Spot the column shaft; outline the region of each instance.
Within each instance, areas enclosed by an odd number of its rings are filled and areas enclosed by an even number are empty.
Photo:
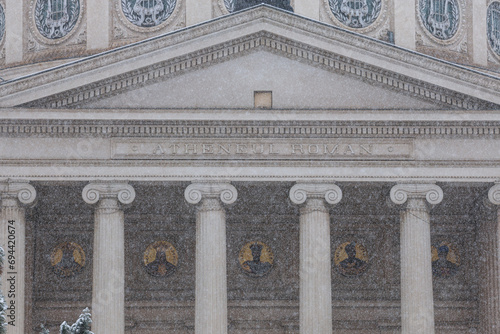
[[[2,200],[0,240],[0,246],[5,250],[4,267],[4,271],[2,277],[2,291],[8,308],[6,312],[7,318],[7,334],[25,334],[25,209],[19,206],[16,198],[6,198]]]
[[[95,218],[93,260],[93,287],[92,310],[93,321],[92,326],[92,331],[96,333],[110,333],[117,334],[124,333],[124,279],[125,275],[124,270],[124,216],[122,211],[118,207],[118,199],[106,198],[100,201],[98,207],[95,212]]]
[[[425,198],[409,198],[407,208],[401,215],[401,308],[402,334],[430,334],[434,333],[434,319],[431,254],[430,229],[430,218]]]
[[[328,211],[321,199],[308,199],[305,207],[301,208],[300,223],[300,330],[301,334],[331,334],[332,328],[331,272],[330,237],[330,219]]]
[[[195,330],[196,334],[222,334],[227,333],[227,289],[226,266],[226,228],[225,213],[218,200],[214,198],[208,198],[203,200],[202,206],[198,209],[196,221],[196,280],[195,315]]]
[[[481,260],[480,275],[481,279],[480,284],[480,296],[479,300],[480,310],[480,327],[479,332],[486,334],[495,334],[500,333],[500,206],[500,183],[498,183],[489,190],[489,200],[496,206],[493,215],[491,210],[480,219],[479,240],[481,244],[479,248],[480,250],[479,259]],[[491,204],[485,206],[491,209]]]

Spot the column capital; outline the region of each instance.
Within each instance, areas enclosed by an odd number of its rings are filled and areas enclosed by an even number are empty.
[[[390,197],[392,201],[396,204],[404,204],[408,198],[417,198],[426,199],[428,203],[434,205],[438,204],[442,201],[443,197],[443,193],[442,189],[438,186],[432,183],[401,183],[392,187],[390,193]]]
[[[231,204],[235,202],[237,198],[237,192],[236,188],[232,185],[228,183],[193,183],[187,187],[184,194],[187,202],[191,204],[195,204],[199,203],[202,199],[207,198],[215,199],[219,197],[221,201],[226,204]]]
[[[488,193],[488,197],[490,202],[495,205],[500,205],[500,182],[496,182],[494,186],[491,187]]]
[[[26,205],[31,204],[35,201],[36,197],[36,191],[34,187],[26,180],[20,180],[8,179],[0,182],[0,198],[4,199],[7,198],[17,199],[22,204]]]
[[[309,199],[324,199],[327,203],[332,204],[336,204],[340,202],[342,198],[342,190],[338,186],[334,184],[314,183],[296,183],[291,189],[289,194],[291,201],[295,204],[301,204],[305,203]]]
[[[116,198],[120,203],[124,204],[128,204],[132,203],[135,198],[135,191],[132,186],[125,182],[116,182],[98,181],[96,182],[92,182],[85,186],[82,192],[82,196],[84,201],[89,204],[93,204],[97,203],[100,199],[109,198]]]

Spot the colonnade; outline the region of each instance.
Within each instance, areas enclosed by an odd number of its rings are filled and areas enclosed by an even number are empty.
[[[400,227],[401,261],[401,326],[403,334],[434,334],[434,312],[431,258],[430,206],[438,204],[443,200],[443,191],[434,183],[399,183],[391,188],[390,198],[393,203],[401,206]],[[125,327],[124,302],[124,214],[122,206],[132,203],[135,197],[135,192],[132,186],[124,182],[99,182],[90,182],[83,190],[82,195],[84,202],[95,206],[94,220],[92,330],[96,333],[124,333]],[[342,202],[342,191],[336,184],[320,183],[298,183],[290,189],[290,200],[300,207],[300,333],[332,333],[332,294],[330,224],[329,208]],[[234,203],[238,196],[236,188],[229,183],[199,183],[190,184],[185,190],[185,198],[188,203],[197,205],[196,222],[196,259],[195,334],[227,334],[226,226],[225,205]],[[16,309],[15,326],[9,324],[7,334],[25,334],[24,322],[25,286],[24,280],[25,254],[25,206],[35,203],[36,195],[34,187],[24,180],[8,180],[0,183],[1,208],[0,243],[7,253],[2,281],[3,292],[7,297],[8,306],[13,305]],[[488,196],[490,205],[495,205],[495,222],[489,225],[485,241],[494,251],[486,252],[486,264],[482,269],[487,279],[483,282],[482,298],[488,300],[481,307],[486,319],[481,325],[481,333],[491,334],[500,332],[500,183],[491,187]],[[12,285],[16,292],[13,298],[8,297]]]

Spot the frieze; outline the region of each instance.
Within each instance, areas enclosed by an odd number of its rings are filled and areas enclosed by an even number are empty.
[[[438,125],[434,122],[386,121],[382,122],[370,121],[323,121],[319,122],[303,121],[290,122],[286,121],[217,121],[215,125],[213,121],[86,121],[64,120],[18,120],[0,119],[0,136],[35,137],[116,137],[181,138],[185,137],[196,138],[213,138],[229,136],[236,138],[274,138],[278,136],[284,138],[309,138],[313,137],[330,138],[356,138],[433,137],[468,138],[494,138],[500,136],[500,123],[496,122],[441,121]]]
[[[289,140],[285,141],[275,140],[269,141],[257,140],[233,141],[212,139],[208,140],[136,140],[112,139],[111,159],[157,159],[172,160],[195,159],[226,159],[230,160],[239,159],[280,159],[305,159],[309,160],[340,159],[411,159],[413,152],[412,142],[408,140],[398,140],[386,141],[351,139],[353,140]]]
[[[494,89],[500,86],[496,79],[474,71],[456,67],[413,52],[404,51],[396,47],[389,47],[384,43],[365,37],[348,34],[343,30],[330,27],[326,30],[324,25],[312,23],[306,20],[264,7],[263,7],[235,16],[231,16],[180,32],[171,34],[132,45],[128,47],[113,52],[113,57],[106,55],[92,57],[92,61],[83,61],[70,67],[66,66],[52,71],[51,75],[35,76],[25,80],[18,80],[4,85],[1,95],[3,96],[38,85],[56,80],[74,74],[84,72],[96,67],[114,63],[120,60],[140,55],[198,37],[203,36],[211,32],[225,29],[264,17],[269,19],[276,23],[288,24],[296,29],[322,37],[376,54],[417,66],[457,79],[465,83],[487,87]],[[438,100],[455,105],[451,96],[437,94],[432,85],[426,85],[422,91],[422,95],[438,95]],[[279,38],[274,36],[269,47],[278,52],[288,53],[288,50],[294,50],[293,45],[289,46],[278,43]],[[235,48],[237,41],[233,41],[228,48],[228,53],[220,49],[217,58],[230,55],[240,52],[240,46]],[[415,87],[406,83],[402,77],[402,81],[395,86],[415,94]],[[85,94],[93,96],[93,92],[89,91],[81,94],[74,92],[75,96],[67,97],[68,101],[83,99]],[[476,102],[478,100],[469,98],[466,105],[471,109],[485,107]],[[309,46],[298,44],[308,52],[305,56],[311,61],[316,60],[313,54],[308,53],[313,49]],[[189,67],[197,63],[197,59],[187,59],[182,62]],[[370,73],[366,78],[376,80],[383,80],[383,77]],[[65,104],[64,99],[60,98],[55,104],[61,106]],[[341,69],[357,73],[356,68],[349,67]],[[111,90],[111,81],[108,88],[98,90],[102,91]],[[303,55],[303,50],[296,50],[297,54]],[[151,77],[154,77],[154,72],[151,68]],[[260,35],[269,35],[263,31]],[[324,56],[318,58],[324,61]],[[163,70],[158,70],[159,76]],[[138,79],[130,78],[132,82]],[[140,77],[144,77],[143,72]],[[490,103],[489,107],[493,107]]]

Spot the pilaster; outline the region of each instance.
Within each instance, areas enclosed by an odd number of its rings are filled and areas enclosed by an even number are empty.
[[[5,43],[6,61],[7,65],[21,62],[23,59],[23,32],[26,25],[24,22],[24,14],[23,12],[26,1],[16,0],[6,0],[5,7],[5,18],[6,22],[5,33]]]
[[[195,313],[195,334],[227,333],[227,288],[226,247],[226,222],[225,211],[221,203],[230,204],[237,200],[237,191],[234,186],[227,183],[195,183],[188,186],[185,191],[185,198],[188,203],[193,204],[202,203],[197,207],[196,224],[196,264]]]
[[[406,48],[412,50],[416,50],[416,0],[393,0],[394,8],[394,23],[395,45]]]
[[[330,220],[330,216],[326,204],[337,204],[342,199],[342,191],[336,184],[295,184],[290,191],[290,200],[296,204],[304,204],[300,210],[300,312],[299,317],[301,334],[328,334],[332,332],[332,308],[331,291],[332,287],[331,272]]]
[[[320,2],[320,0],[295,0],[294,3],[294,11],[296,14],[304,16],[315,20],[319,20]]]
[[[212,19],[212,0],[186,0],[186,26],[189,26]]]
[[[111,24],[111,19],[112,15],[110,9],[113,4],[111,1],[93,0],[87,0],[87,8],[91,9],[87,18],[87,50],[104,50],[108,48],[110,44]]]
[[[435,330],[434,321],[432,270],[429,204],[438,204],[443,200],[443,193],[441,188],[434,184],[417,184],[398,184],[391,189],[390,198],[396,204],[406,204],[406,208],[401,213],[400,219],[401,229],[401,321],[403,334],[433,334]]]
[[[0,246],[5,250],[4,269],[1,285],[8,309],[6,310],[7,322],[7,334],[25,334],[25,259],[26,255],[25,244],[26,223],[25,220],[25,210],[24,205],[32,204],[35,200],[36,196],[36,191],[27,181],[21,180],[7,180],[0,183],[1,212],[0,219]]]
[[[469,17],[471,21],[469,25],[472,30],[472,56],[473,62],[477,65],[483,66],[487,66],[488,60],[487,51],[488,53],[488,44],[486,35],[487,29],[487,2],[488,1],[484,0],[475,1],[471,1],[472,12]]]
[[[89,183],[83,190],[82,197],[87,204],[97,204],[94,215],[95,222],[94,233],[93,264],[93,283],[92,312],[93,318],[92,331],[96,333],[106,333],[123,334],[125,330],[124,305],[124,280],[125,276],[124,265],[124,215],[118,204],[131,204],[135,197],[135,192],[132,186],[125,183],[101,182]]]

